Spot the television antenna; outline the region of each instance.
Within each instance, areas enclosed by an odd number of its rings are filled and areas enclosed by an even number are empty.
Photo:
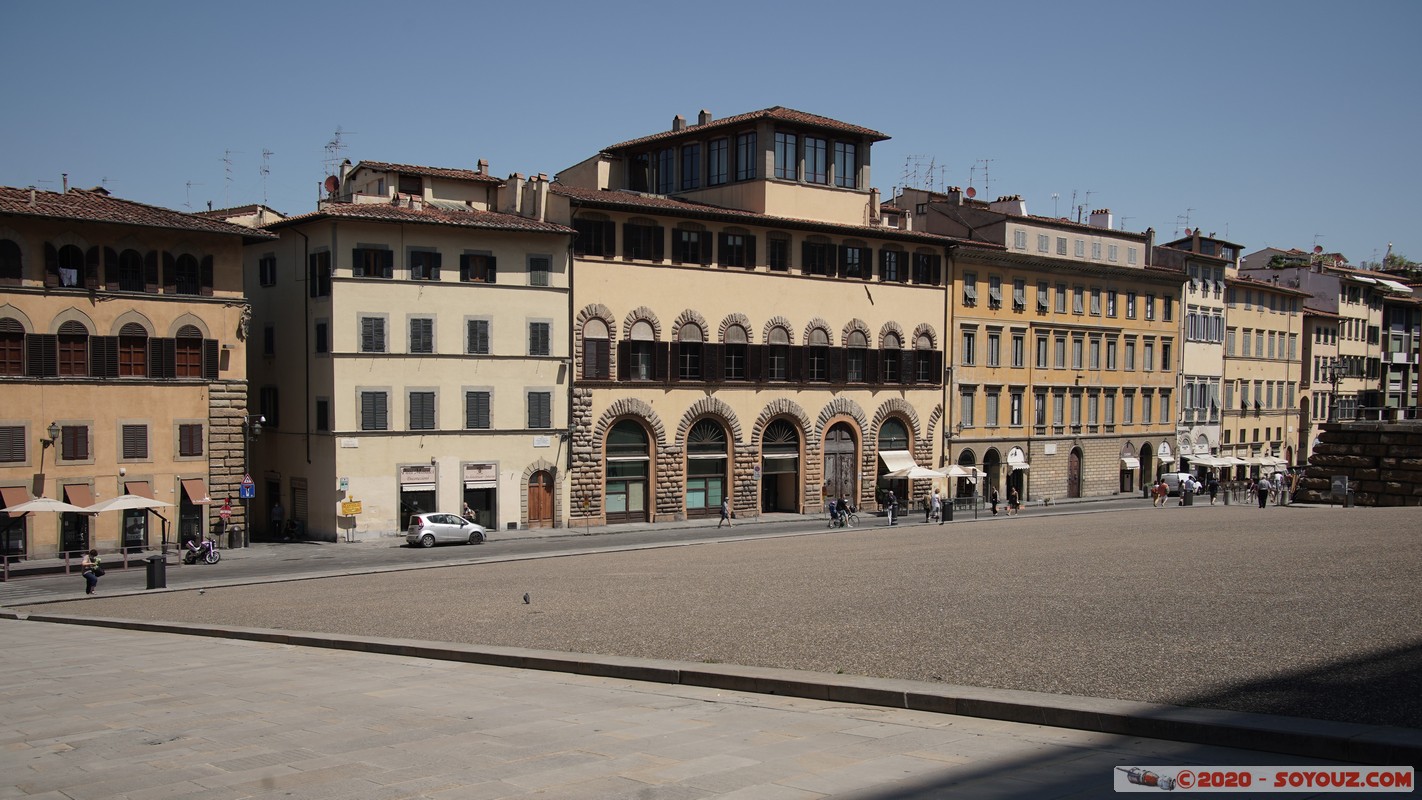
[[[1051,194],[1054,205],[1054,209],[1053,218],[1059,218],[1058,211],[1058,202],[1060,197],[1060,193],[1055,193],[1055,192]]]
[[[233,181],[233,161],[232,156],[235,152],[239,154],[242,152],[229,149],[225,149],[222,160],[224,164],[224,207],[230,207],[230,191]]]
[[[332,139],[328,141],[324,147],[325,153],[325,175],[337,175],[344,157],[344,152],[348,147],[343,138],[353,132],[344,131],[339,124],[335,130]]]
[[[185,202],[185,208],[192,209],[191,200],[191,188],[194,186],[201,186],[206,184],[189,180],[185,184],[186,189]]]
[[[928,155],[908,155],[905,160],[903,180],[905,187],[924,189],[932,194],[939,182],[945,180],[946,166],[936,165],[936,157]]]
[[[1126,225],[1126,221],[1135,218],[1131,216],[1124,216],[1124,215],[1120,217],[1121,226],[1120,224],[1120,230],[1125,231],[1127,230]]]
[[[262,182],[263,200],[263,206],[266,206],[268,202],[267,181],[270,174],[270,158],[274,152],[264,148],[262,152],[262,162],[259,168]]]

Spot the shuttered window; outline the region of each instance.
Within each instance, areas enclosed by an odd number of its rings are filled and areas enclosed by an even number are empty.
[[[491,427],[490,410],[491,393],[487,391],[468,391],[465,395],[465,428],[470,429],[487,429]]]
[[[203,424],[179,424],[179,456],[184,457],[191,457],[202,456],[204,451],[203,432]]]
[[[12,318],[2,318],[0,322],[0,375],[7,375],[18,376],[24,374],[24,364],[25,332],[23,326],[16,320]]]
[[[430,354],[434,352],[433,331],[433,320],[429,318],[414,318],[409,321],[409,352],[413,354]]]
[[[388,429],[387,408],[387,393],[379,391],[361,392],[361,430],[384,430]]]
[[[551,323],[545,322],[531,322],[529,326],[529,356],[546,356],[551,354]]]
[[[384,249],[354,248],[352,258],[352,275],[358,277],[392,278],[393,274],[393,251]]]
[[[61,426],[61,441],[60,456],[63,461],[83,461],[89,459],[89,437],[88,426]]]
[[[148,426],[144,424],[123,424],[121,428],[121,436],[122,458],[126,460],[146,460],[148,456]]]
[[[129,323],[124,325],[118,338],[118,374],[122,377],[147,377],[148,338],[146,329],[136,323]]]
[[[183,326],[178,332],[174,343],[175,347],[174,368],[173,376],[180,378],[203,378],[202,340],[200,331],[195,326]]]
[[[490,322],[486,320],[467,320],[467,354],[490,354]]]
[[[26,459],[25,437],[24,433],[25,429],[23,425],[15,425],[13,426],[0,426],[0,463],[23,463]]]
[[[528,428],[551,428],[551,392],[528,392]]]
[[[436,428],[435,415],[435,393],[427,391],[409,392],[409,430],[432,430]]]
[[[361,327],[361,352],[372,353],[382,353],[386,351],[385,334],[385,319],[381,317],[362,317],[360,321]]]

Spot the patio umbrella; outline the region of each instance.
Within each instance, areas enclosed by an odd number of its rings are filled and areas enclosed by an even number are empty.
[[[945,473],[933,470],[915,465],[915,466],[902,469],[892,472],[886,473],[883,477],[891,479],[922,479],[941,478],[946,477]]]
[[[98,502],[93,505],[81,510],[90,513],[96,514],[111,511],[137,509],[150,509],[168,507],[172,507],[174,504],[150,498],[131,494],[125,494],[103,501]]]
[[[94,513],[90,509],[57,500],[53,500],[46,497],[38,497],[6,508],[5,511],[13,513],[40,512],[45,511],[53,512]]]
[[[950,466],[947,475],[948,477],[961,478],[967,478],[974,481],[983,473],[975,467],[965,467],[955,464]]]

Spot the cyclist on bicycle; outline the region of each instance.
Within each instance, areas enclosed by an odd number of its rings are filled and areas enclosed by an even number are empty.
[[[842,526],[847,519],[850,510],[846,498],[841,494],[834,505],[835,519],[839,521]]]

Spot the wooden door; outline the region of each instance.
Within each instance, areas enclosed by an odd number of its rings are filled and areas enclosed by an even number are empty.
[[[528,516],[527,527],[532,528],[553,527],[553,482],[551,474],[547,471],[540,470],[531,475],[528,486]]]

